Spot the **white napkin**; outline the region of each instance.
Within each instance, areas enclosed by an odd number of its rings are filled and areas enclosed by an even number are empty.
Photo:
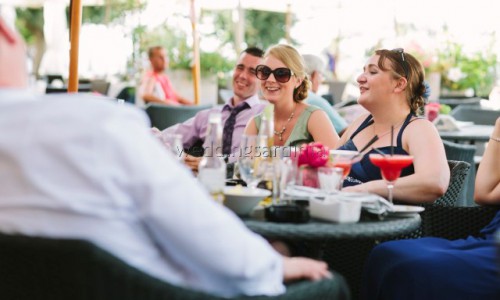
[[[373,214],[381,215],[394,210],[393,205],[384,198],[378,195],[369,193],[338,192],[328,193],[319,189],[310,187],[302,186],[290,185],[284,191],[285,195],[290,197],[293,199],[298,199],[332,201],[360,201],[362,204],[362,208]]]

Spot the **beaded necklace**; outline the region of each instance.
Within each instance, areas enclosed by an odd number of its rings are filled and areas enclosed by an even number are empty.
[[[282,128],[279,132],[275,130],[274,129],[274,134],[277,135],[280,141],[283,141],[283,135],[286,130],[286,127],[294,116],[296,107],[296,102],[294,105],[294,108],[291,114],[285,123]]]

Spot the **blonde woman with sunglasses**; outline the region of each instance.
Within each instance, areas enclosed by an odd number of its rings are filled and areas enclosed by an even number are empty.
[[[314,141],[319,142],[331,148],[335,146],[339,138],[325,112],[314,106],[307,105],[302,101],[307,98],[310,82],[307,76],[303,59],[297,50],[291,46],[279,44],[271,47],[265,52],[263,64],[256,67],[256,77],[261,80],[260,85],[263,98],[274,105],[274,146],[296,146]],[[245,134],[250,135],[258,134],[262,118],[262,114],[250,120],[245,130]]]

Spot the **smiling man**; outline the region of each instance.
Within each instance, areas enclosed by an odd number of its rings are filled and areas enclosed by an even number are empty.
[[[259,82],[255,75],[255,68],[262,62],[263,51],[255,47],[249,47],[241,53],[234,69],[232,84],[234,96],[227,101],[222,107],[218,107],[201,111],[194,117],[183,123],[175,125],[164,130],[162,134],[169,134],[173,133],[182,135],[184,149],[191,149],[191,152],[199,152],[205,140],[208,123],[208,118],[211,112],[221,112],[222,120],[222,125],[224,129],[223,136],[223,153],[226,155],[236,152],[239,148],[241,137],[248,120],[263,111],[265,104],[258,97]],[[187,154],[184,161],[192,170],[196,171],[198,167],[201,157],[195,157]]]

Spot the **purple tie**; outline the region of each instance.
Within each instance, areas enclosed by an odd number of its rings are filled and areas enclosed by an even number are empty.
[[[246,109],[250,107],[247,102],[243,102],[243,103],[233,108],[229,117],[226,121],[224,125],[223,132],[223,155],[227,155],[231,154],[231,149],[234,127],[235,127],[236,119],[237,114]]]

